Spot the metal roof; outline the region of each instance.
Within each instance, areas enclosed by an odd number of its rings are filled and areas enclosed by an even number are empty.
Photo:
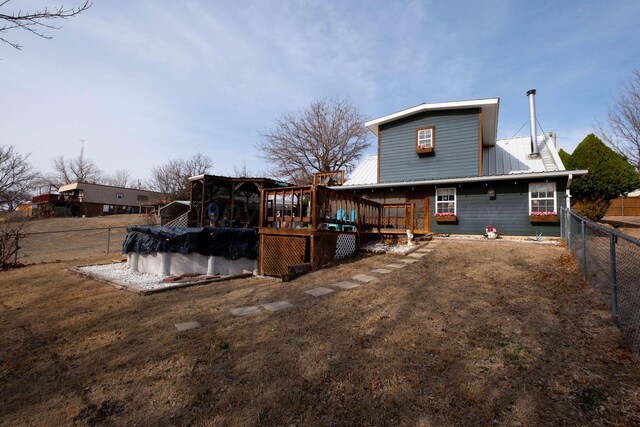
[[[377,155],[373,154],[371,155],[367,155],[357,166],[352,172],[349,178],[345,181],[343,185],[352,185],[375,184],[377,181],[377,167],[378,169]]]
[[[483,163],[482,167],[483,175],[502,175],[522,173],[558,171],[566,170],[560,159],[555,148],[548,138],[544,135],[539,135],[537,139],[540,156],[534,157],[530,156],[531,150],[531,137],[527,136],[498,140],[494,147],[483,147]]]

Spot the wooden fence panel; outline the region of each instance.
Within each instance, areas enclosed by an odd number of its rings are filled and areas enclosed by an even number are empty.
[[[611,205],[607,211],[606,216],[640,216],[640,197],[629,197],[623,198],[619,197],[621,198],[613,199]]]

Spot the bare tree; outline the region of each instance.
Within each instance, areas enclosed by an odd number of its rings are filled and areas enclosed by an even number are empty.
[[[119,187],[127,187],[131,185],[134,185],[135,181],[132,181],[130,172],[127,170],[121,169],[116,171],[112,174],[107,176],[103,179],[103,183],[109,185]]]
[[[636,171],[640,171],[640,68],[633,71],[630,81],[623,86],[613,105],[609,110],[607,118],[607,125],[596,122],[596,132],[601,138],[605,142],[621,155],[625,156],[636,169]]]
[[[197,153],[188,159],[173,159],[166,163],[152,168],[151,177],[147,184],[150,189],[164,194],[166,199],[189,199],[189,177],[208,173],[213,167],[213,161],[206,155],[201,153]]]
[[[37,175],[28,161],[29,155],[23,155],[15,151],[14,146],[0,146],[0,210],[15,210],[19,203],[29,200],[31,195],[32,183],[35,179]]]
[[[233,176],[239,178],[251,178],[260,177],[264,175],[264,173],[258,171],[248,167],[246,163],[247,162],[243,162],[242,166],[234,165],[234,169]]]
[[[84,153],[84,146],[82,146],[80,153],[77,157],[68,160],[61,156],[52,159],[54,171],[52,175],[46,176],[47,180],[53,185],[58,186],[74,182],[83,182],[100,181],[102,172],[92,160],[85,158]]]
[[[294,113],[286,113],[276,120],[274,128],[263,134],[263,141],[256,146],[262,153],[262,157],[274,165],[273,174],[284,180],[297,184],[309,184],[314,173],[327,172],[343,169],[348,173],[354,166],[354,162],[357,161],[370,144],[367,131],[363,124],[364,120],[359,110],[347,100],[320,100],[314,102],[304,110]]]
[[[4,216],[0,222],[0,271],[16,266],[18,252],[21,248],[20,244],[25,235],[24,229],[26,218],[14,213],[8,216]]]
[[[91,7],[92,3],[87,0],[81,6],[74,8],[67,8],[60,6],[50,9],[46,7],[41,10],[37,10],[29,12],[20,10],[16,12],[0,13],[0,34],[6,33],[10,30],[17,29],[22,29],[42,38],[51,39],[53,36],[48,36],[41,32],[44,29],[58,29],[62,28],[48,23],[55,20],[66,19],[77,15]],[[2,36],[0,40],[19,50],[23,47],[16,42],[13,42]],[[11,0],[0,0],[0,9],[5,7]]]

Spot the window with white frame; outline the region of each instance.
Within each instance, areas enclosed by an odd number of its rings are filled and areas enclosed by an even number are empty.
[[[435,126],[429,126],[416,129],[416,150],[420,153],[429,152],[433,151],[435,144]]]
[[[557,204],[555,188],[556,188],[555,182],[546,182],[542,183],[529,183],[529,204],[530,212],[557,212]]]
[[[437,188],[436,191],[436,213],[450,213],[456,216],[456,188]]]

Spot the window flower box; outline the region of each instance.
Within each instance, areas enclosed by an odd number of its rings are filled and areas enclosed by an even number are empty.
[[[437,223],[456,223],[458,220],[456,215],[452,213],[437,213],[434,215]]]
[[[553,212],[530,212],[530,222],[535,223],[559,223],[559,217],[557,213]]]

